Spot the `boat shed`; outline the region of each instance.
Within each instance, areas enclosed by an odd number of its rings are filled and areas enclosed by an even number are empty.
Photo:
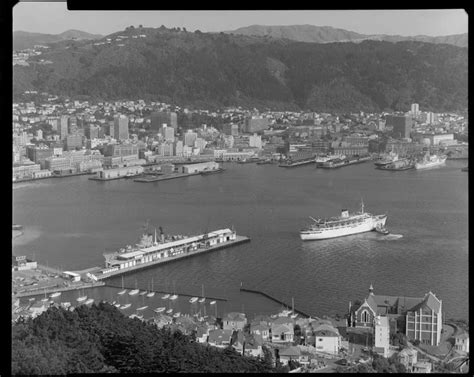
[[[81,278],[80,274],[74,273],[76,272],[64,271],[63,274],[70,278],[73,282],[78,282],[82,279]]]

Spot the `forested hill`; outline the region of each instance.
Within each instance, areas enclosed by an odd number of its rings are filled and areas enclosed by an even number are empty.
[[[128,318],[112,305],[103,303],[89,307],[82,305],[72,312],[63,309],[51,308],[36,318],[12,325],[12,375],[100,373],[130,373],[195,372],[256,372],[264,373],[275,371],[270,362],[250,357],[244,357],[230,349],[220,349],[191,342],[189,337],[178,331],[172,332],[138,320]]]
[[[50,50],[29,60],[30,66],[14,66],[14,96],[26,90],[46,91],[52,93],[106,99],[153,99],[184,106],[202,107],[240,105],[260,108],[289,109],[305,109],[317,111],[359,111],[408,110],[411,103],[419,103],[424,110],[451,111],[467,108],[467,85],[468,49],[445,44],[431,44],[419,42],[404,42],[366,41],[359,43],[338,43],[318,44],[249,36],[194,32],[162,28],[130,28],[94,41],[67,41],[55,43]]]

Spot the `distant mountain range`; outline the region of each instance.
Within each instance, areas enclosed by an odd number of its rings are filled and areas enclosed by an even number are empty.
[[[251,25],[251,26],[239,28],[232,31],[225,31],[225,33],[252,36],[268,37],[280,39],[286,39],[303,42],[321,43],[342,42],[360,42],[364,40],[375,40],[395,42],[406,41],[419,41],[429,43],[445,43],[454,45],[460,47],[468,47],[468,33],[436,37],[423,35],[411,36],[387,35],[383,34],[379,35],[367,35],[358,33],[351,31],[325,26],[303,25],[275,26]]]
[[[96,39],[104,37],[98,34],[92,34],[78,30],[68,30],[64,32],[59,34],[49,34],[37,33],[21,31],[13,31],[13,50],[21,50],[34,47],[34,45],[38,45],[57,42],[67,40],[73,40]]]
[[[129,28],[95,40],[70,40],[51,44],[50,49],[28,60],[29,66],[13,66],[13,86],[14,98],[28,89],[78,97],[101,99],[146,99],[171,103],[181,106],[207,108],[226,106],[235,106],[295,110],[304,109],[327,112],[408,110],[413,102],[425,110],[436,111],[455,111],[467,108],[468,64],[468,49],[446,44],[438,44],[413,41],[392,42],[367,40],[356,43],[309,43],[277,38],[219,33],[188,32],[177,28]]]

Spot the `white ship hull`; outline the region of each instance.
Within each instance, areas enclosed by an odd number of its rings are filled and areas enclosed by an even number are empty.
[[[374,216],[368,219],[361,223],[357,224],[358,223],[347,226],[347,225],[339,227],[329,228],[331,229],[324,228],[316,230],[304,230],[300,231],[300,236],[302,240],[318,240],[334,238],[366,232],[375,230],[376,227],[384,227],[387,217],[388,216]]]
[[[422,169],[430,168],[438,166],[445,164],[446,160],[446,158],[445,158],[438,161],[432,162],[416,163],[415,165],[415,169],[419,170]]]

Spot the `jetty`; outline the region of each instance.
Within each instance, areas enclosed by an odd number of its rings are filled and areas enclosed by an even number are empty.
[[[292,305],[278,299],[262,291],[253,289],[244,288],[241,283],[240,291],[244,292],[257,294],[265,297],[269,299],[286,307],[290,308],[293,306]],[[302,311],[295,308],[294,307],[294,312],[302,316],[309,318],[313,318],[318,319],[318,317],[307,313]]]

